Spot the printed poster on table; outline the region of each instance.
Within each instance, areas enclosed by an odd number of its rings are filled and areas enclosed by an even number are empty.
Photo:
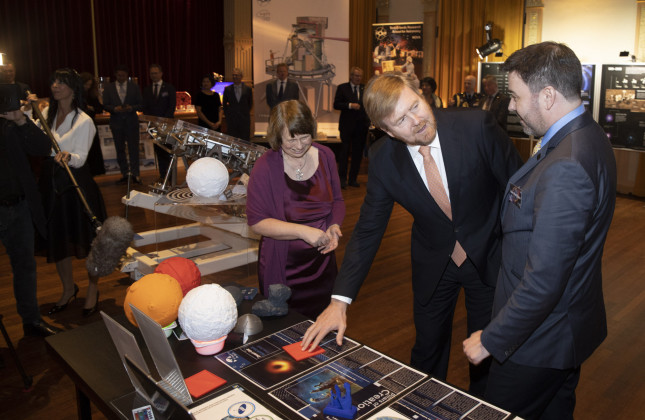
[[[312,325],[313,321],[305,321],[261,339],[216,356],[216,359],[265,390],[275,386],[351,350],[360,344],[345,337],[342,347],[336,344],[336,333],[329,333],[319,345],[326,351],[322,354],[299,361],[294,360],[282,347],[291,344],[300,342],[308,327]]]
[[[368,420],[377,420],[394,419],[403,420],[407,419],[412,420],[462,419],[467,420],[502,420],[510,418],[510,413],[500,409],[433,378],[413,390],[406,396],[368,418]]]
[[[269,395],[303,418],[332,420],[337,418],[323,414],[324,408],[330,403],[331,391],[336,385],[344,396],[345,383],[350,383],[352,405],[357,407],[356,419],[363,417],[397,398],[412,387],[424,380],[427,375],[390,358],[368,347],[361,347],[355,350],[271,391]]]

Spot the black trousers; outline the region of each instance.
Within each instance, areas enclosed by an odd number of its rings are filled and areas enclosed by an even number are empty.
[[[447,375],[451,343],[453,317],[460,290],[464,287],[467,316],[467,332],[468,336],[474,332],[482,329],[490,322],[495,289],[483,283],[474,265],[467,259],[459,268],[450,260],[428,304],[422,305],[415,300],[414,305],[414,319],[416,330],[416,340],[411,353],[411,365],[416,368],[445,381]],[[477,366],[470,364],[469,368],[470,380],[469,392],[482,397],[485,390],[490,362],[490,358]],[[464,355],[463,360],[467,360]]]
[[[362,125],[356,125],[350,129],[342,130],[340,134],[342,144],[338,158],[338,169],[341,182],[348,180],[351,182],[356,181],[362,160],[364,147],[366,142],[368,127]],[[348,175],[348,161],[351,153],[351,163]]]
[[[139,176],[139,146],[140,142],[139,133],[139,123],[137,117],[135,117],[110,123],[110,128],[112,133],[121,174],[126,177],[129,171],[133,176]],[[128,156],[126,156],[126,144]]]
[[[568,369],[558,369],[534,367],[520,365],[507,360],[502,364],[493,360],[490,370],[485,398],[488,402],[519,415],[526,420],[567,420],[572,419],[576,401],[575,392],[580,376],[580,367]]]

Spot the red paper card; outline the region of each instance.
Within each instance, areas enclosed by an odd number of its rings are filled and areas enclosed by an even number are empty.
[[[325,352],[325,350],[319,346],[315,348],[312,352],[305,351],[301,350],[302,342],[297,342],[283,347],[284,350],[297,361],[303,360],[313,356],[321,354]]]
[[[198,398],[215,389],[227,382],[225,379],[221,378],[206,370],[203,370],[185,379],[185,382],[190,393],[193,398]]]

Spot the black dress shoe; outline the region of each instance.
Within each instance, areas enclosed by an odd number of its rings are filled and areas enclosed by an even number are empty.
[[[118,180],[116,182],[117,185],[123,185],[127,184],[128,180],[127,176],[123,176]]]
[[[136,178],[135,176],[133,180],[134,184],[141,185],[142,183],[142,182],[141,178],[137,176]]]
[[[349,181],[348,184],[349,186],[358,188],[359,186],[360,188],[360,184],[355,180],[351,180],[353,181]]]
[[[23,324],[23,331],[25,336],[38,337],[45,337],[53,335],[63,331],[63,330],[53,326],[49,324],[42,320],[32,324]]]
[[[342,182],[341,180],[341,189],[346,189],[347,187],[347,182],[343,180]]]
[[[67,308],[68,304],[73,300],[76,299],[76,298],[79,291],[78,285],[74,284],[74,294],[68,298],[68,300],[65,304],[61,305],[56,305],[49,310],[48,313],[49,316],[62,311]]]

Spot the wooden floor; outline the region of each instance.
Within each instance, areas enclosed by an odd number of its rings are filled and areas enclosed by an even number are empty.
[[[603,264],[605,295],[610,336],[583,366],[576,411],[577,419],[629,419],[644,418],[642,413],[645,402],[645,337],[643,325],[645,318],[645,246],[645,201],[621,196],[617,201],[616,211],[606,246]],[[414,335],[412,313],[409,256],[411,217],[399,207],[395,207],[387,232],[368,278],[356,302],[350,306],[347,335],[384,353],[407,362]],[[10,337],[17,348],[26,370],[34,379],[33,390],[23,393],[21,379],[4,341],[0,338],[0,350],[5,366],[0,368],[0,419],[70,419],[76,416],[74,385],[48,357],[43,340],[35,338],[23,338],[20,319],[17,315],[12,293],[10,264],[4,250],[0,245],[0,313]],[[465,336],[465,312],[461,296],[454,321],[453,344],[448,382],[461,387],[467,387],[467,363],[461,351],[461,342]],[[67,310],[47,320],[65,330],[100,320],[98,315],[86,320],[81,314],[87,283],[83,261],[75,261],[75,279],[81,290],[79,298],[71,303]],[[100,308],[109,314],[121,313],[126,289],[130,283],[129,278],[118,272],[100,280]],[[46,314],[62,291],[54,266],[39,258],[38,263],[38,296],[42,314]],[[347,212],[338,257],[341,262],[345,246],[358,216],[365,189],[366,176],[361,175],[361,188],[344,190]],[[138,232],[180,223],[177,219],[138,208],[130,208],[129,219]],[[125,210],[119,199],[126,192],[125,186],[115,186],[116,176],[102,176],[97,178],[108,207],[108,215],[123,215]],[[206,282],[223,282],[236,281],[245,285],[256,285],[256,270],[253,263],[236,269],[204,277]],[[142,173],[144,183],[157,179],[153,171]],[[94,409],[96,418],[105,418]]]

